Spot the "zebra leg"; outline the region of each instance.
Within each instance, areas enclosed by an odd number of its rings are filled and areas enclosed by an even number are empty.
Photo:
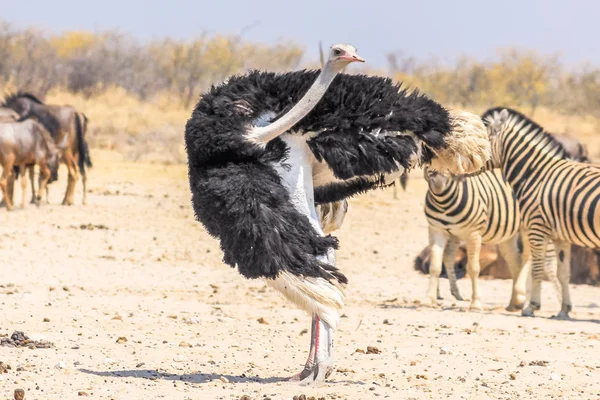
[[[471,304],[469,308],[471,310],[482,310],[482,306],[480,301],[478,279],[480,271],[480,254],[482,239],[479,234],[472,234],[470,238],[467,241],[467,255],[468,259],[467,264],[467,272],[471,280],[472,286],[472,293]]]
[[[572,309],[572,303],[571,303],[569,286],[571,270],[570,272],[571,244],[564,242],[556,242],[555,245],[557,256],[557,262],[558,266],[557,271],[558,279],[560,283],[562,291],[562,303],[561,310],[556,317],[558,319],[570,319],[569,313]]]
[[[471,304],[469,308],[471,310],[482,310],[479,293],[478,279],[480,271],[480,261],[479,263],[482,240],[481,235],[473,233],[467,241],[467,253],[468,257],[467,266],[467,273],[469,274],[472,284],[472,295]]]
[[[545,265],[545,274],[548,281],[550,281],[555,290],[558,301],[558,303],[562,305],[562,290],[561,285],[557,277],[557,271],[558,267],[557,258],[554,242],[550,242],[547,249]]]
[[[430,251],[429,284],[426,296],[422,303],[424,306],[433,306],[437,304],[437,297],[439,285],[439,278],[441,274],[444,250],[448,239],[448,237],[446,233],[431,227],[430,226],[429,233]]]
[[[526,275],[524,280],[521,276],[521,273],[524,266],[522,254],[519,251],[518,240],[520,236],[516,235],[508,241],[498,244],[499,252],[506,261],[508,265],[511,275],[513,281],[511,298],[509,304],[506,308],[507,311],[515,311],[523,309],[526,299]]]
[[[534,311],[539,310],[541,306],[541,285],[544,272],[544,267],[549,237],[546,236],[536,235],[533,239],[531,234],[528,238],[531,252],[532,264],[532,286],[529,304],[523,309],[522,316],[534,316]]]
[[[457,250],[460,242],[457,238],[451,236],[448,241],[445,247],[444,252],[443,261],[443,265],[445,265],[449,280],[451,293],[456,300],[463,301],[463,299],[458,288],[455,267],[455,259]]]

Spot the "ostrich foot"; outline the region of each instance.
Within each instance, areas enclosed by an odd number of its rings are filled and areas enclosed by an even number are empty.
[[[325,381],[333,371],[333,329],[325,322],[315,315],[313,316],[311,334],[311,345],[308,358],[304,369],[299,373],[289,378],[287,381],[298,382],[302,385],[309,385],[313,383]]]

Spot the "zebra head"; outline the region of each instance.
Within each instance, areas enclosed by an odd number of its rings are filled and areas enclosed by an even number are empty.
[[[438,193],[444,190],[450,182],[451,180],[450,176],[435,170],[428,168],[426,165],[423,169],[424,173],[424,177],[428,184],[430,189],[434,192]]]

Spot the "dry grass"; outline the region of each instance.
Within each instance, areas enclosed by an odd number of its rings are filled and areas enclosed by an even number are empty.
[[[47,103],[62,104],[69,104],[84,112],[90,120],[88,134],[90,145],[96,148],[115,150],[134,160],[142,160],[166,163],[180,163],[185,161],[185,153],[183,145],[183,134],[185,124],[191,112],[178,105],[179,101],[173,100],[167,95],[159,96],[151,101],[143,102],[120,88],[113,88],[89,99],[66,91],[58,90],[51,91],[46,98]]]
[[[51,91],[46,98],[48,103],[70,104],[81,110],[90,118],[89,133],[89,140],[92,147],[118,151],[129,159],[163,163],[183,163],[186,159],[183,144],[183,133],[185,124],[192,110],[185,109],[177,99],[167,94],[155,97],[150,101],[144,102],[120,88],[113,88],[90,98],[60,90]],[[600,160],[600,120],[590,116],[586,117],[561,115],[540,107],[532,118],[553,133],[567,133],[577,137],[588,146],[590,156],[596,161]],[[486,107],[467,107],[469,111],[482,114]],[[521,109],[527,115],[531,114],[529,110]]]

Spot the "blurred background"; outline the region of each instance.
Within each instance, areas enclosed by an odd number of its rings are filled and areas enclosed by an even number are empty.
[[[480,113],[491,106],[506,105],[520,110],[553,132],[573,134],[589,145],[592,159],[600,157],[600,146],[594,145],[600,125],[600,31],[596,20],[600,12],[600,3],[593,1],[514,1],[492,2],[470,1],[373,1],[365,2],[306,0],[297,3],[269,1],[122,1],[84,2],[71,0],[37,1],[3,3],[0,24],[0,90],[5,93],[17,90],[29,91],[48,103],[71,104],[91,118],[87,135],[91,148],[117,150],[129,159],[168,163],[185,163],[182,135],[184,125],[201,92],[228,76],[254,68],[281,71],[303,68],[319,68],[319,40],[326,51],[331,44],[339,42],[353,43],[368,63],[347,72],[385,75],[421,90],[446,106],[464,108]]]

